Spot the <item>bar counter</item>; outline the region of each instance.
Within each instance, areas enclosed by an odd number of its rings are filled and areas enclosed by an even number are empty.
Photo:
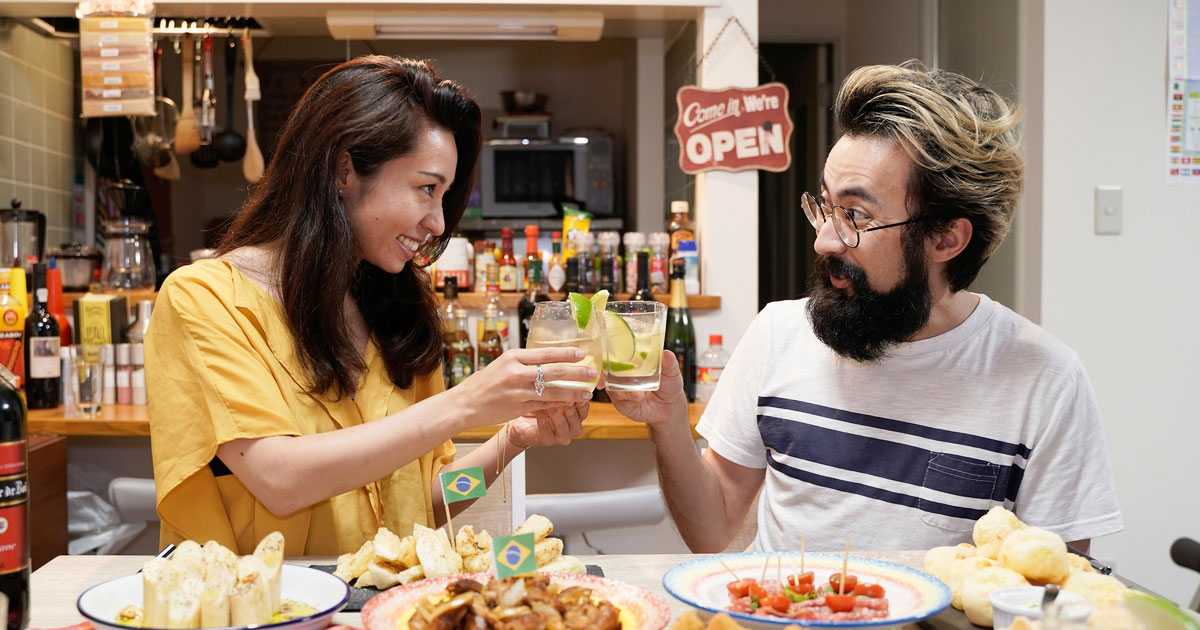
[[[28,430],[31,435],[98,436],[149,436],[150,432],[147,406],[108,405],[103,406],[99,415],[91,418],[69,413],[60,408],[44,410],[29,410],[28,415]],[[609,403],[594,402],[591,406],[589,417],[583,422],[584,434],[579,439],[598,439],[613,440],[646,439],[650,436],[645,425],[625,418]],[[469,430],[457,436],[455,440],[486,440],[496,433],[501,425],[492,425]],[[689,404],[689,421],[696,436],[694,429],[704,409],[704,403]]]

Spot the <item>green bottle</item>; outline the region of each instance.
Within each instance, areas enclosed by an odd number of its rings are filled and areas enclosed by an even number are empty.
[[[670,304],[666,328],[665,347],[675,353],[684,381],[684,386],[688,401],[693,402],[696,396],[696,381],[697,373],[695,335],[689,312],[684,285],[685,272],[685,261],[681,259],[673,259],[671,269]]]

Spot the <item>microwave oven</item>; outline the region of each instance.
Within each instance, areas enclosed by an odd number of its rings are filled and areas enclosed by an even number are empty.
[[[481,151],[481,212],[483,218],[514,218],[553,217],[557,215],[556,202],[577,201],[589,212],[598,217],[614,216],[613,155],[613,139],[607,136],[527,139],[493,139],[485,141]]]

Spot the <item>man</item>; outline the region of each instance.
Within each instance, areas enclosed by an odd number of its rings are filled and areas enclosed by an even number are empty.
[[[860,68],[847,77],[834,104],[840,138],[827,157],[819,195],[804,194],[802,206],[817,231],[814,288],[807,299],[769,304],[756,318],[736,348],[698,427],[710,447],[701,455],[691,438],[678,368],[664,353],[663,384],[657,393],[610,392],[619,410],[650,427],[663,491],[680,533],[693,552],[719,552],[730,543],[761,486],[755,550],[795,549],[804,532],[811,549],[840,550],[847,537],[860,549],[917,549],[970,541],[974,521],[994,505],[1005,505],[1027,523],[1055,531],[1076,548],[1088,551],[1091,538],[1120,531],[1123,525],[1096,399],[1077,354],[1014,312],[966,288],[1008,232],[1023,179],[1013,112],[999,96],[959,75],[907,65]]]

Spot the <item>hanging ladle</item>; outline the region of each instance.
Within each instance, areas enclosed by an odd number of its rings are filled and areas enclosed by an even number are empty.
[[[226,91],[226,124],[223,131],[216,135],[213,140],[213,147],[220,159],[227,162],[239,161],[244,156],[247,146],[246,139],[234,130],[233,106],[234,82],[237,60],[236,39],[231,34],[227,40],[227,45],[224,50]]]

